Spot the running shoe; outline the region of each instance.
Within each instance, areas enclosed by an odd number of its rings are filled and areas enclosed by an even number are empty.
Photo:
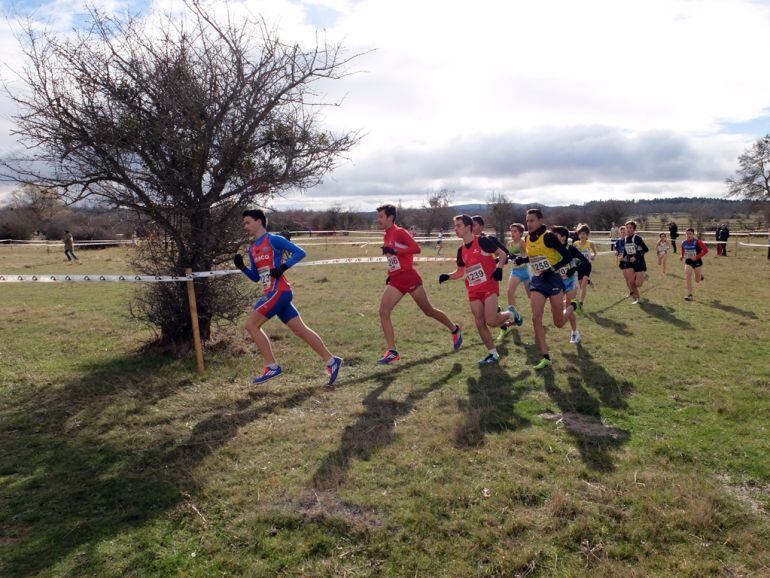
[[[263,369],[263,373],[259,376],[255,377],[252,382],[254,384],[260,384],[280,375],[282,372],[281,366],[276,366],[275,368],[265,367]]]
[[[459,324],[455,324],[455,330],[451,333],[452,337],[454,351],[457,352],[461,348],[463,340],[461,327]]]
[[[498,334],[496,338],[497,343],[498,342],[502,342],[505,338],[507,334],[509,327],[510,327],[509,322],[507,322],[501,326]]]
[[[508,311],[513,317],[513,321],[516,326],[521,326],[523,323],[523,318],[521,314],[512,306],[508,306]]]
[[[499,363],[499,355],[491,353],[489,353],[486,357],[478,362],[478,365],[481,366],[490,365]]]
[[[332,386],[336,380],[343,361],[341,357],[333,356],[332,360],[332,364],[326,366],[326,370],[329,375],[329,380],[327,385]]]
[[[578,344],[581,340],[581,338],[580,331],[576,330],[571,332],[571,334],[570,343],[574,344]]]
[[[534,367],[535,370],[539,370],[543,369],[552,365],[552,361],[550,359],[546,358],[542,358],[540,362],[536,365]]]
[[[575,301],[576,306],[575,308],[575,312],[582,315],[585,315],[582,304],[580,301]]]
[[[399,360],[400,357],[397,351],[393,349],[389,349],[384,353],[383,357],[376,362],[381,365],[387,365],[394,362]]]
[[[692,295],[688,295],[688,296],[684,298],[686,302],[687,301],[694,301],[694,297]]]

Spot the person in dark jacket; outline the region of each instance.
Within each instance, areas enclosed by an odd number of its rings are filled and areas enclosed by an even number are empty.
[[[668,224],[669,234],[670,240],[671,238],[673,252],[676,253],[677,251],[676,244],[676,240],[678,237],[678,227],[676,223],[672,221]]]

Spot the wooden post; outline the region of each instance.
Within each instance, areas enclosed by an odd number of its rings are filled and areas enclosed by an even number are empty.
[[[194,283],[192,279],[186,281],[188,293],[188,301],[189,305],[194,337],[194,343],[197,361],[197,373],[203,373],[204,371],[203,353],[202,348],[197,310],[197,306],[194,287]],[[192,268],[185,268],[185,275],[190,275],[192,272]]]

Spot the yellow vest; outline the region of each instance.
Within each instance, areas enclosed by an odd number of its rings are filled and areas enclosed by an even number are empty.
[[[556,250],[545,246],[544,241],[545,232],[534,242],[529,235],[526,238],[526,249],[532,271],[537,275],[547,268],[552,267],[562,259],[560,253]],[[543,260],[543,256],[547,261],[547,266]]]

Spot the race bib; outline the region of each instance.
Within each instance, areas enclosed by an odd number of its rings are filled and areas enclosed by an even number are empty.
[[[550,269],[550,263],[546,257],[542,255],[530,257],[530,265],[533,272],[537,275],[541,274],[541,273]]]
[[[400,270],[401,266],[398,257],[395,255],[388,255],[387,258],[388,264],[388,268],[389,272],[394,272]]]
[[[625,251],[628,256],[632,256],[636,254],[636,245],[633,243],[629,244],[625,244]]]
[[[566,279],[569,268],[567,267],[562,267],[562,268],[558,270],[559,274],[564,278]]]
[[[591,254],[590,249],[585,249],[580,251],[588,261],[589,260],[591,259]]]
[[[257,270],[263,290],[265,293],[269,291],[272,281],[270,274],[270,267],[261,267],[257,269]]]
[[[684,254],[685,258],[688,259],[694,259],[697,253],[698,252],[694,249],[685,249]]]
[[[486,275],[481,265],[482,264],[477,263],[466,268],[465,273],[465,278],[469,286],[475,286],[485,282],[487,279]]]

